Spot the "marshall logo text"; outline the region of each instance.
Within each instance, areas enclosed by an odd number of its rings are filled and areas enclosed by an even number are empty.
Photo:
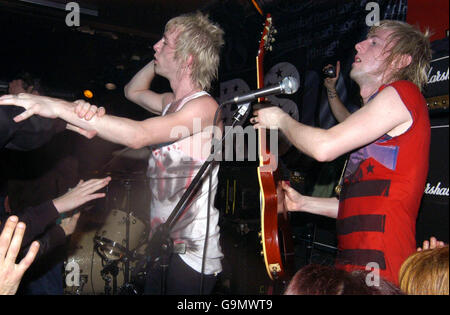
[[[429,183],[428,182],[425,188],[424,193],[428,195],[447,196],[449,196],[449,187],[441,187],[441,182],[438,182],[437,185],[433,186]]]

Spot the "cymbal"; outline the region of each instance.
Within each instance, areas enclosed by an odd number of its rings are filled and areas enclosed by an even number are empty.
[[[148,179],[145,171],[126,171],[128,170],[122,171],[116,170],[114,171],[109,171],[104,173],[104,176],[110,176],[112,181],[118,181],[116,180],[123,181],[121,180],[132,181],[148,181]]]
[[[148,147],[144,147],[140,149],[132,149],[128,147],[123,149],[115,151],[111,154],[117,157],[139,160],[146,160],[149,158],[150,154],[150,150]]]

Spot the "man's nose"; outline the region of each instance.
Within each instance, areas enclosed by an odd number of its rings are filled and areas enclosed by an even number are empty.
[[[155,52],[159,50],[161,40],[159,41],[153,45],[153,48]]]

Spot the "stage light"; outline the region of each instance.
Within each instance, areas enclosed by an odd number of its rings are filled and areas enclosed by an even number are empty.
[[[116,89],[116,85],[113,83],[110,82],[105,84],[105,88],[108,90],[114,90]]]
[[[93,93],[92,91],[87,89],[88,90],[84,90],[83,92],[83,94],[86,98],[90,98],[89,99],[93,97]]]

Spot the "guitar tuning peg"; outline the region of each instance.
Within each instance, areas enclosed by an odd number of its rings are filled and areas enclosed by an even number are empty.
[[[269,49],[270,52],[271,50],[272,52],[273,48],[270,44]]]
[[[277,34],[277,29],[273,29],[273,33],[276,34]]]
[[[275,42],[275,38],[272,37],[270,40],[272,43]]]

